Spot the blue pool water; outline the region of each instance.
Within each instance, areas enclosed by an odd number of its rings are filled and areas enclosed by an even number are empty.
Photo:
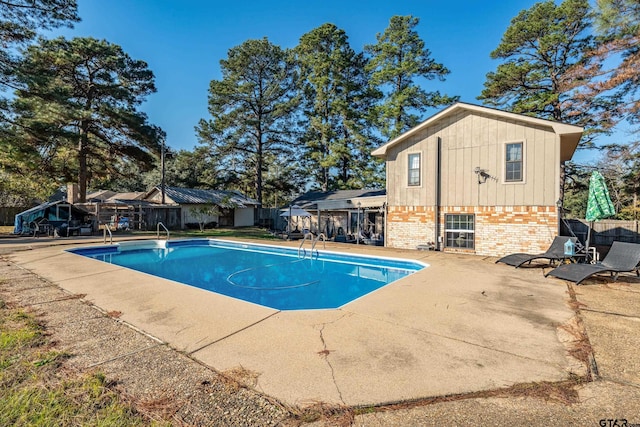
[[[337,308],[366,294],[426,267],[425,264],[413,261],[358,256],[315,250],[312,255],[308,248],[300,252],[296,249],[213,240],[199,239],[177,241],[125,242],[115,245],[75,249],[70,252],[96,259],[265,306],[282,310]]]

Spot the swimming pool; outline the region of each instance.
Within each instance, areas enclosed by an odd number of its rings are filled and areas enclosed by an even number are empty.
[[[362,296],[424,268],[426,264],[415,261],[347,254],[334,252],[301,250],[260,244],[250,244],[210,239],[193,239],[189,240],[124,242],[112,245],[72,249],[69,252],[106,262],[276,309],[283,310],[318,309],[337,308]]]

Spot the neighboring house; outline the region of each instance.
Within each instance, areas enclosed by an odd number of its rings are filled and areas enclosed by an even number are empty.
[[[155,230],[159,222],[170,228],[179,228],[180,209],[173,206],[160,205],[144,200],[146,192],[124,192],[120,193],[104,190],[99,190],[87,194],[87,203],[79,204],[94,214],[99,226],[107,225],[113,230],[121,229],[144,230]]]
[[[257,201],[234,191],[192,189],[176,187],[165,187],[165,205],[180,205],[181,211],[180,228],[184,228],[189,224],[196,224],[203,219],[195,212],[198,207],[209,204],[217,206],[220,215],[208,215],[203,222],[214,222],[223,227],[254,226],[256,209],[260,205]],[[144,200],[158,204],[162,202],[162,189],[158,185],[145,195]]]
[[[356,235],[358,231],[358,227],[369,235],[375,235],[381,239],[384,233],[384,209],[386,198],[384,189],[364,189],[362,190],[339,190],[326,192],[316,191],[306,193],[293,200],[291,205],[297,205],[311,213],[310,224],[305,225],[310,227],[310,231],[323,233],[329,238],[334,238],[340,232]]]
[[[372,155],[386,159],[387,211],[386,247],[413,248],[424,245],[443,250],[498,256],[513,252],[543,252],[559,232],[562,164],[571,159],[584,130],[580,127],[536,118],[465,103],[456,103],[373,151]]]

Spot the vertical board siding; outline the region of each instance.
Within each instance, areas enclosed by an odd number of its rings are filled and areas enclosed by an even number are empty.
[[[556,177],[559,138],[551,129],[473,112],[464,111],[447,116],[390,149],[387,159],[387,194],[390,205],[413,206],[431,206],[435,205],[434,194],[437,137],[442,138],[441,169],[441,204],[451,206],[554,206],[557,198]],[[504,183],[505,142],[524,142],[524,181],[520,183]],[[407,187],[407,156],[409,152],[421,152],[421,185],[417,187]],[[483,169],[491,176],[483,183],[478,184],[478,177],[473,170],[477,167]]]

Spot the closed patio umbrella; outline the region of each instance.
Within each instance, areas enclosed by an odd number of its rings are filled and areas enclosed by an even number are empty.
[[[607,186],[604,178],[600,172],[594,171],[591,176],[590,180],[587,207],[585,218],[590,224],[587,237],[586,246],[588,254],[592,227],[594,222],[611,216],[615,214],[615,209],[611,200]]]

